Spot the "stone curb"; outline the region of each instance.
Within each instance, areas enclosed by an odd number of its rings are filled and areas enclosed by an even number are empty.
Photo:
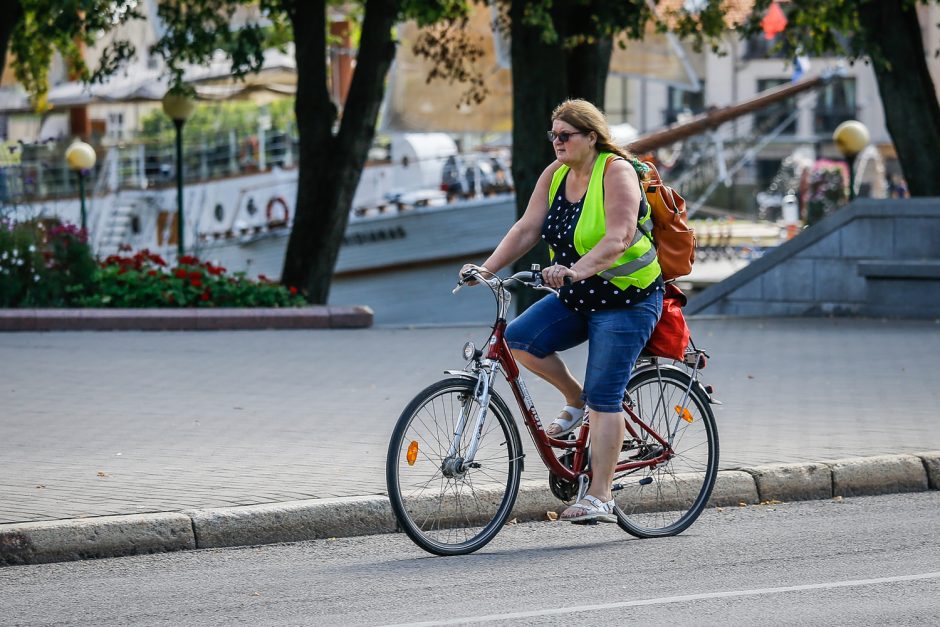
[[[0,565],[32,564],[174,551],[197,548],[191,518],[181,513],[156,513],[147,514],[0,525]]]
[[[0,309],[0,331],[50,331],[117,330],[158,331],[175,330],[232,330],[358,328],[372,327],[373,311],[368,306],[344,306],[323,305],[298,308],[114,309]]]
[[[0,524],[0,566],[77,560],[193,549],[256,545],[393,532],[398,528],[386,495],[309,500],[190,511],[24,523]],[[721,471],[708,506],[729,506],[770,501],[791,501],[921,491],[940,488],[940,450],[908,455],[887,455],[797,464],[779,464]],[[510,520],[546,520],[548,511],[560,512],[564,507],[540,480],[522,484]]]

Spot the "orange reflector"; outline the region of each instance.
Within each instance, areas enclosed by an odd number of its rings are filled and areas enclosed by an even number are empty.
[[[412,441],[409,446],[407,452],[406,458],[409,466],[413,466],[416,462],[418,451],[418,441]]]
[[[684,420],[689,423],[692,423],[694,419],[690,411],[686,408],[677,405],[675,408],[676,413]]]

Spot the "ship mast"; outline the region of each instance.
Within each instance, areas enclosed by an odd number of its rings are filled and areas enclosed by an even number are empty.
[[[640,137],[627,144],[627,149],[635,154],[640,155],[668,146],[693,136],[715,129],[726,122],[751,113],[806,91],[818,88],[828,83],[838,76],[830,73],[788,85],[778,86],[765,91],[750,99],[737,104],[723,107],[713,107],[687,121],[673,124],[665,128]]]

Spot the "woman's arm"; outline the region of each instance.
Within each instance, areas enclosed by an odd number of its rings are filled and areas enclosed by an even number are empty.
[[[522,217],[514,224],[482,266],[487,270],[494,273],[516,261],[535,246],[540,239],[542,227],[548,212],[548,193],[553,175],[562,164],[555,160],[541,174]],[[466,271],[467,266],[461,269],[461,274]]]
[[[578,281],[594,275],[607,269],[618,259],[629,246],[636,232],[641,193],[638,176],[632,166],[624,160],[616,160],[611,163],[604,178],[605,235],[593,248],[569,269],[553,267],[554,272],[546,274],[546,281],[555,288],[561,285],[565,276],[570,276],[573,281]]]

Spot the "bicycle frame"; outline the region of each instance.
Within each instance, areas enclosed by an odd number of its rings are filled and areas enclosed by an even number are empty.
[[[498,278],[488,280],[479,275],[478,280],[487,284],[493,291],[498,303],[498,313],[485,355],[475,359],[474,373],[478,382],[473,394],[481,408],[476,421],[474,433],[464,459],[459,462],[465,466],[472,464],[484,426],[489,397],[497,372],[501,370],[517,401],[525,423],[542,460],[550,472],[561,478],[586,485],[585,478],[590,479],[591,470],[580,471],[587,463],[590,424],[587,420],[581,427],[575,440],[553,438],[545,431],[517,364],[505,339],[506,317],[511,297]],[[639,460],[619,460],[614,473],[625,473],[644,467],[653,467],[673,457],[672,442],[675,430],[671,429],[666,439],[641,420],[626,401],[622,410],[627,414],[626,431],[634,439],[639,439],[641,431],[650,437],[663,448],[655,457]],[[455,460],[469,418],[462,410],[455,429],[454,437],[447,458]],[[566,467],[554,453],[554,449],[573,450],[571,468]],[[532,267],[531,280],[538,281],[538,268]],[[519,277],[529,273],[518,273],[513,279],[531,285]],[[684,407],[692,388],[687,392],[680,407]],[[536,283],[535,288],[555,292]]]

